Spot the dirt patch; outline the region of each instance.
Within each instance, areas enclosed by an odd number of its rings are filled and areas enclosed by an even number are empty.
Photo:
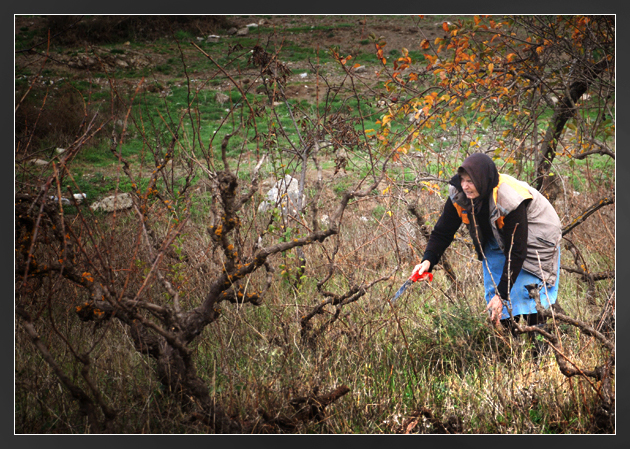
[[[458,20],[453,16],[426,16],[422,18],[413,15],[397,16],[335,15],[331,16],[311,15],[290,16],[281,15],[277,16],[230,16],[230,21],[240,28],[253,24],[266,28],[271,28],[279,30],[277,43],[291,43],[304,47],[312,47],[314,51],[324,53],[334,46],[344,56],[375,52],[374,37],[381,43],[385,43],[384,52],[387,57],[398,57],[404,48],[410,51],[419,51],[422,40],[427,39],[432,42],[437,37],[446,35],[441,26],[444,21],[452,22]],[[287,63],[293,73],[288,79],[286,91],[287,97],[312,102],[318,98],[317,88],[323,89],[322,83],[318,86],[309,61]],[[381,72],[383,67],[379,64],[367,67],[360,73],[356,74],[360,81],[356,86],[373,86],[385,78]],[[345,74],[336,64],[329,63],[322,68],[330,85],[338,84]],[[311,27],[313,31],[304,31],[305,27]],[[292,28],[300,31],[286,33]],[[320,100],[323,91],[318,92]],[[391,53],[398,56],[387,56]],[[251,35],[255,35],[256,31],[252,31]]]
[[[290,16],[280,15],[278,16],[230,16],[231,21],[239,27],[254,23],[267,28],[274,27],[280,30],[292,28],[313,27],[313,32],[297,32],[287,37],[287,39],[301,44],[319,48],[323,51],[332,46],[339,46],[342,54],[355,54],[366,50],[361,43],[372,35],[382,39],[387,43],[386,48],[390,50],[394,49],[400,51],[402,47],[416,51],[424,38],[431,39],[444,34],[441,27],[444,20],[456,20],[451,17],[443,17],[435,18],[428,16],[422,19],[418,16],[410,15],[393,16],[371,15],[335,15],[331,16],[311,15]],[[322,26],[337,26],[333,31],[316,29]]]
[[[129,51],[127,37],[132,41],[140,39],[150,42],[158,37],[172,35],[178,30],[184,30],[203,40],[211,34],[221,35],[221,40],[237,45],[239,36],[227,34],[230,28],[242,29],[252,24],[248,37],[253,38],[260,37],[260,41],[271,51],[277,46],[292,44],[302,47],[311,47],[317,53],[324,54],[334,45],[343,56],[375,52],[372,36],[387,44],[384,48],[386,56],[395,49],[399,55],[403,48],[417,51],[423,39],[433,40],[444,33],[441,27],[442,22],[456,19],[445,16],[427,16],[423,18],[411,15],[387,16],[377,15],[293,15],[253,16],[178,16],[177,21],[164,16],[95,16],[82,18],[81,27],[75,25],[80,16],[15,16],[15,35],[26,30],[50,30],[52,34],[59,33],[56,38],[65,45],[84,42],[76,48],[85,48],[86,44],[98,53],[99,59],[83,54],[51,53],[46,63],[48,68],[56,73],[69,76],[99,69],[97,65],[103,63],[112,70],[119,68],[135,70],[148,66],[157,67],[166,63],[169,56],[149,45],[141,50],[142,54]],[[287,97],[301,100],[314,101],[318,98],[316,78],[308,71],[312,68],[308,61],[287,62],[292,73],[287,82]],[[381,66],[368,67],[359,76],[365,84],[372,85],[379,80],[377,75]],[[34,70],[38,63],[31,56],[31,51],[16,53],[16,66],[31,64]],[[323,70],[332,83],[338,82],[343,73],[335,64],[327,64]],[[195,48],[182,46],[189,58],[203,58]],[[157,81],[167,80],[171,78],[154,71]],[[192,78],[203,78],[204,73],[189,73]],[[119,42],[104,48],[108,39],[108,32],[110,40]],[[45,47],[40,46],[35,50],[43,55]],[[276,36],[270,36],[268,29],[277,30]],[[266,30],[258,35],[258,28]]]

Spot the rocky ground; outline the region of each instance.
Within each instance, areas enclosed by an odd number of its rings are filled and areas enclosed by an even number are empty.
[[[230,20],[234,23],[237,30],[252,24],[256,24],[261,27],[282,29],[312,26],[313,31],[309,32],[294,33],[283,38],[301,46],[311,46],[315,49],[324,52],[332,46],[337,46],[342,56],[373,52],[375,49],[370,37],[375,37],[381,42],[387,42],[384,48],[386,56],[392,49],[400,52],[403,47],[409,50],[418,50],[423,38],[431,41],[444,34],[442,27],[443,21],[453,21],[458,19],[448,16],[426,16],[422,19],[418,16],[378,16],[356,15],[352,16],[342,15],[337,16],[305,15],[280,15],[276,16],[230,16]],[[302,71],[309,69],[309,62],[288,63],[293,73],[287,88],[288,97],[311,100],[315,95],[312,79],[301,79]],[[377,81],[380,66],[366,68],[360,76],[365,83],[372,84]],[[317,27],[328,26],[339,25],[334,31],[317,29]],[[327,73],[334,76],[331,80],[335,83],[334,68],[329,64],[332,70]]]
[[[422,19],[418,16],[379,16],[357,15],[352,16],[342,15],[337,16],[303,15],[288,16],[283,14],[278,16],[231,16],[231,20],[239,27],[263,21],[262,26],[283,28],[311,26],[354,25],[335,29],[334,32],[315,30],[309,33],[297,33],[291,36],[291,39],[303,45],[310,45],[324,49],[334,45],[339,46],[342,53],[355,54],[360,51],[366,51],[359,42],[373,34],[387,42],[386,48],[399,50],[403,47],[410,49],[417,49],[421,41],[426,38],[431,40],[438,36],[443,34],[442,25],[443,20],[455,20],[445,16],[426,16]]]
[[[312,46],[316,51],[325,52],[332,46],[338,47],[342,56],[373,52],[375,48],[369,36],[376,37],[382,42],[386,42],[385,53],[406,48],[412,51],[419,49],[420,42],[424,39],[432,40],[443,34],[442,25],[443,21],[456,21],[457,17],[445,16],[421,16],[401,15],[396,16],[354,15],[271,15],[259,16],[250,15],[246,16],[225,16],[221,27],[213,27],[204,22],[205,26],[192,27],[200,41],[217,34],[220,40],[237,43],[237,31],[249,28],[250,37],[259,35],[264,47],[273,38],[273,47],[289,41],[298,46]],[[124,51],[109,54],[109,50],[100,52],[107,55],[99,61],[82,53],[70,52],[61,53],[53,51],[48,54],[47,69],[57,74],[71,76],[87,70],[99,71],[99,64],[104,63],[111,69],[137,69],[165,64],[173,55],[167,54],[160,48],[147,45],[141,51],[133,50],[122,42],[121,47]],[[287,86],[287,93],[291,98],[311,99],[315,96],[314,79],[307,79],[304,72],[310,68],[309,61],[288,62],[292,73]],[[35,58],[33,53],[46,54],[46,47],[42,45],[30,52],[17,52],[15,60],[16,68],[30,63],[32,72],[36,72],[41,65],[42,59]],[[16,37],[21,30],[46,27],[48,22],[45,16],[15,16]],[[375,81],[379,67],[369,67],[360,75],[366,82]],[[279,33],[273,37],[267,33],[256,34],[256,27],[277,29]],[[290,28],[310,27],[312,31],[289,33],[280,32]],[[186,51],[192,57],[204,57],[189,45]],[[153,24],[151,36],[159,36],[158,25]],[[338,68],[331,65],[328,75],[333,75]],[[204,78],[202,73],[191,73],[191,77]]]

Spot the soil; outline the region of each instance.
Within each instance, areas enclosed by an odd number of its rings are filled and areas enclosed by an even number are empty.
[[[295,33],[289,38],[302,45],[309,45],[324,50],[334,45],[339,46],[341,54],[355,54],[359,52],[365,52],[366,48],[359,43],[363,40],[368,39],[372,34],[388,43],[385,48],[399,50],[404,47],[410,49],[417,49],[423,39],[433,39],[442,33],[442,20],[448,20],[440,16],[440,20],[434,20],[430,17],[421,19],[417,16],[367,16],[363,15],[349,16],[334,16],[307,15],[281,16],[236,16],[232,19],[237,28],[262,21],[263,27],[292,28],[310,26],[314,28],[312,32]],[[317,27],[339,25],[333,32],[315,29]]]
[[[375,51],[370,37],[376,37],[381,44],[386,43],[384,47],[386,56],[394,49],[400,53],[402,48],[418,51],[421,40],[426,39],[431,41],[444,34],[441,24],[445,21],[455,21],[456,17],[446,16],[420,18],[416,16],[369,16],[361,15],[343,16],[299,15],[253,16],[225,16],[225,20],[209,20],[203,23],[189,22],[199,39],[205,39],[212,34],[236,47],[238,37],[227,33],[230,28],[242,29],[256,23],[259,27],[281,29],[312,27],[312,32],[279,33],[268,42],[270,33],[260,34],[261,44],[269,49],[290,41],[299,47],[311,46],[316,50],[325,52],[332,46],[337,46],[341,55],[354,55]],[[174,56],[173,52],[164,52],[164,46],[145,45],[141,52],[130,50],[129,43],[123,42],[112,46],[104,43],[104,35],[100,34],[101,41],[91,42],[92,48],[103,49],[99,53],[112,70],[125,64],[131,68],[156,67],[165,63]],[[46,63],[49,75],[44,74],[38,82],[46,86],[63,77],[86,77],[90,70],[96,72],[101,71],[98,61],[89,62],[85,55],[78,56],[67,48],[86,48],[78,42],[86,36],[77,32],[75,36],[66,36],[66,40],[75,44],[64,44],[65,53],[51,52]],[[311,67],[308,61],[286,62],[292,73],[287,80],[285,91],[288,98],[315,102],[318,80],[310,73],[305,77],[301,76]],[[46,16],[15,16],[15,35],[26,30],[45,29],[51,23]],[[40,56],[33,52],[17,53],[15,60],[16,67],[30,63],[32,73],[37,73],[42,64],[45,47],[39,47],[35,50]],[[142,24],[146,31],[146,39],[149,40],[172,33],[165,29],[169,24],[166,18]],[[362,82],[356,86],[373,86],[384,78],[378,74],[381,69],[380,64],[369,67],[358,76]],[[324,69],[327,83],[336,84],[345,75],[336,63],[328,63]],[[337,181],[346,176],[343,170],[324,170],[323,177],[328,183]],[[200,52],[191,46],[182,46],[188,58],[205,58]],[[133,90],[137,88],[137,83],[123,78],[118,81],[118,88]],[[161,74],[159,70],[154,70],[155,80],[166,86],[173,76]],[[193,73],[188,76],[194,83],[203,81],[208,78],[208,73]],[[234,88],[233,83],[227,81],[213,89],[226,91]],[[239,81],[243,84],[257,82],[254,77],[240,77]],[[107,80],[95,78],[90,82],[108,87]],[[271,186],[276,180],[269,177],[263,185],[263,189]],[[255,27],[251,27],[250,37],[256,36]],[[156,84],[145,82],[145,87],[150,88]],[[318,174],[310,171],[308,176],[314,178]],[[124,51],[112,52],[113,47]]]
[[[438,19],[429,16],[422,19],[418,16],[376,16],[356,15],[352,16],[342,15],[323,16],[320,15],[233,16],[229,19],[240,29],[254,23],[264,27],[281,29],[313,26],[312,32],[299,32],[283,38],[300,46],[311,46],[317,51],[327,51],[331,46],[336,46],[342,56],[373,52],[374,48],[371,37],[376,37],[381,44],[385,43],[384,49],[386,56],[389,51],[396,50],[400,53],[401,49],[418,50],[423,39],[433,40],[437,37],[443,35],[442,22],[456,19],[442,16]],[[302,100],[314,101],[315,96],[315,80],[311,77],[301,78],[301,74],[310,67],[309,62],[304,61],[297,63],[288,63],[293,73],[287,83],[287,97]],[[380,66],[370,67],[358,77],[369,86],[383,79],[379,77]],[[344,75],[339,68],[330,64],[325,68],[331,76],[330,81],[334,84]],[[339,25],[333,30],[317,30],[317,27],[328,26]]]
[[[188,31],[194,32],[204,39],[210,34],[220,35],[222,40],[232,40],[236,43],[237,36],[227,34],[230,27],[241,29],[254,23],[260,27],[279,29],[313,27],[312,32],[278,33],[269,49],[288,41],[301,46],[312,46],[316,51],[325,52],[332,46],[337,46],[341,55],[355,55],[374,51],[370,35],[387,44],[384,48],[386,56],[393,50],[400,52],[402,48],[417,51],[423,38],[431,41],[444,34],[442,27],[443,21],[456,21],[454,16],[427,16],[423,17],[408,15],[389,16],[377,15],[294,15],[252,16],[221,16],[213,21],[206,16],[198,16],[208,19],[203,21],[191,19],[186,22],[182,19],[176,23],[180,26],[188,26]],[[308,61],[287,63],[293,74],[287,79],[287,97],[302,100],[315,101],[315,77],[302,75],[311,67]],[[158,66],[166,63],[173,54],[165,54],[158,49],[152,51],[149,44],[141,54],[127,50],[109,57],[106,62],[113,68],[122,66],[142,68],[148,65]],[[47,68],[56,73],[71,76],[89,69],[96,69],[96,61],[92,61],[93,67],[89,67],[90,61],[68,54],[57,54],[53,52],[46,64]],[[15,16],[15,36],[22,30],[44,28],[51,23],[46,16]],[[143,24],[148,39],[170,33],[165,30],[159,28],[170,26],[167,20],[152,19],[149,25]],[[378,72],[382,67],[368,67],[359,77],[369,86],[378,81]],[[324,68],[334,84],[343,73],[336,65],[330,64]],[[20,57],[25,55],[17,54],[15,64],[31,64],[34,71],[38,64],[30,57]],[[189,47],[189,57],[204,57],[196,49]],[[170,77],[155,71],[157,81],[168,81]],[[269,34],[261,34],[261,43],[266,47]],[[203,79],[204,73],[190,73],[191,77]],[[79,42],[83,36],[78,36],[66,40]],[[322,26],[330,27],[337,24],[338,28],[322,30]],[[256,34],[255,28],[251,28],[250,37]],[[43,46],[36,49],[42,53]],[[120,47],[125,48],[124,42]]]

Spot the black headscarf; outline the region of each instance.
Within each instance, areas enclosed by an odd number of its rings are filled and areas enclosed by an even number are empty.
[[[461,191],[461,180],[460,175],[464,172],[469,175],[479,195],[474,201],[474,209],[477,215],[482,209],[482,207],[493,190],[498,185],[499,179],[499,174],[494,162],[490,157],[483,153],[474,153],[466,158],[458,170],[457,183],[456,187]]]
[[[483,153],[474,153],[466,158],[462,164],[458,169],[458,174],[453,177],[450,183],[456,187],[459,191],[463,191],[461,184],[461,179],[460,175],[464,172],[469,175],[479,195],[478,197],[473,200],[466,199],[467,205],[466,209],[469,214],[475,214],[475,219],[471,221],[469,228],[478,254],[481,254],[479,249],[485,245],[485,236],[490,235],[491,231],[489,219],[489,215],[488,200],[494,188],[498,185],[499,179],[499,174],[495,164],[491,158]]]

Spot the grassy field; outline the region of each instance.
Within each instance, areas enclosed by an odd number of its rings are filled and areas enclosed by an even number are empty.
[[[259,156],[265,154],[258,189],[240,213],[242,227],[234,240],[250,251],[257,240],[264,246],[308,235],[315,206],[323,229],[346,192],[367,187],[388,154],[360,142],[385,114],[383,79],[374,73],[378,64],[369,30],[386,35],[390,56],[399,56],[396,39],[418,39],[408,30],[417,19],[384,17],[381,25],[375,17],[349,16],[305,24],[300,17],[226,17],[231,23],[187,23],[169,33],[146,31],[147,39],[134,39],[118,25],[93,23],[87,32],[111,37],[90,46],[59,38],[47,51],[18,53],[42,41],[45,17],[23,17],[16,25],[16,139],[16,192],[37,192],[44,179],[87,195],[88,204],[119,191],[145,195],[150,227],[157,236],[169,236],[174,226],[182,224],[160,269],[177,290],[182,308],[191,309],[201,304],[226,259],[207,231],[220,200],[212,193],[213,174],[229,165],[243,190],[251,186]],[[245,295],[273,278],[260,305],[221,302],[220,318],[209,324],[190,346],[197,373],[229,416],[244,422],[295,415],[292,399],[347,386],[350,391],[328,406],[324,414],[285,431],[306,434],[464,433],[549,434],[615,433],[608,415],[600,410],[601,384],[587,377],[562,375],[552,349],[535,358],[536,339],[508,335],[490,327],[486,316],[481,267],[463,228],[444,257],[457,277],[451,278],[443,264],[436,268],[434,282],[414,284],[394,305],[388,301],[410,274],[427,242],[419,227],[434,225],[446,197],[448,179],[471,149],[469,135],[480,141],[507,122],[474,125],[472,112],[469,126],[447,129],[426,137],[426,146],[399,156],[370,194],[348,203],[338,235],[303,248],[307,270],[300,272],[295,250],[278,253],[270,261],[274,272],[254,272],[245,287]],[[41,339],[68,378],[92,393],[89,377],[104,402],[116,408],[112,433],[207,433],[212,426],[194,418],[194,404],[185,406],[161,383],[153,360],[137,351],[129,328],[117,321],[85,323],[74,313],[88,295],[74,284],[53,276],[20,283],[16,274],[16,302],[31,310]],[[80,250],[87,261],[104,256],[123,292],[142,291],[147,302],[172,306],[173,300],[152,277],[151,249],[140,242],[143,226],[135,211],[93,212],[84,206],[64,206],[65,217],[84,243]],[[90,433],[90,425],[18,320],[15,336],[15,433]],[[599,154],[584,160],[558,158],[555,170],[562,179],[555,205],[564,226],[615,188],[614,160]],[[590,273],[615,272],[615,209],[605,206],[568,235],[562,251],[562,268],[580,266]],[[563,270],[559,297],[566,314],[599,329],[615,302],[614,276],[590,283],[571,270]],[[304,171],[306,181],[304,218],[284,222],[278,210],[262,214],[257,207],[272,184],[287,173],[297,178]],[[290,70],[283,101],[272,102],[248,56],[255,46],[271,42],[280,49],[277,56]],[[573,366],[591,368],[606,361],[609,351],[578,328],[563,323],[556,326],[563,354]],[[337,149],[325,148],[305,165],[299,150],[309,132],[317,128],[347,126],[346,138],[358,147],[341,166]],[[362,82],[352,85],[334,59],[334,51],[345,51],[369,70]],[[505,154],[494,155],[501,170],[529,180],[535,170],[533,151],[516,164]],[[383,278],[346,304],[327,305],[305,325],[304,318],[328,298],[323,291],[339,295]],[[227,36],[228,27],[256,22],[245,37]],[[59,148],[77,149],[62,166]],[[78,145],[77,138],[88,122],[96,125]],[[221,141],[237,130],[222,159]],[[78,354],[88,354],[91,361],[88,377]],[[426,34],[435,33],[436,16],[423,25]],[[421,52],[409,52],[414,64],[423,65]],[[40,166],[28,162],[36,158],[56,163]],[[421,212],[419,222],[408,210],[412,205]],[[219,33],[218,43],[206,36]]]

